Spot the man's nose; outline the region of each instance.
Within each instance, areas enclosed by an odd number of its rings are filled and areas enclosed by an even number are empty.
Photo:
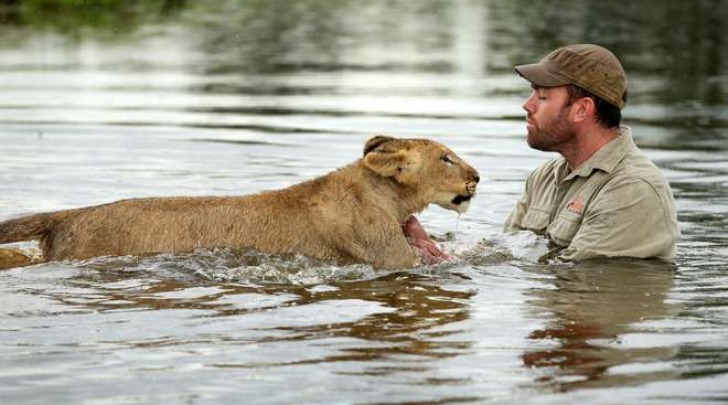
[[[522,105],[522,108],[529,113],[532,113],[533,111],[533,95],[532,93],[529,97],[525,99]]]

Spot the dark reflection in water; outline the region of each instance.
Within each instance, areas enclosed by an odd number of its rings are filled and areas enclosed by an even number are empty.
[[[676,348],[654,345],[632,347],[623,345],[620,340],[632,333],[645,332],[641,323],[659,321],[673,315],[666,301],[674,285],[674,266],[665,263],[624,260],[586,262],[566,268],[553,266],[537,269],[554,276],[551,288],[540,288],[529,292],[529,302],[540,318],[545,316],[551,318],[544,326],[530,333],[529,338],[538,342],[543,341],[543,348],[524,353],[522,359],[526,367],[546,370],[539,378],[539,382],[551,384],[563,391],[585,387],[614,386],[625,382],[642,383],[674,376],[675,372],[671,370],[626,375],[613,373],[615,366],[646,361],[658,363],[672,359],[676,353]]]
[[[85,271],[63,282],[69,286],[86,290],[82,295],[61,290],[46,296],[77,310],[87,310],[101,313],[109,311],[190,309],[215,311],[209,318],[242,317],[276,308],[298,308],[318,304],[324,309],[331,303],[365,301],[376,303],[388,310],[368,315],[353,322],[335,322],[320,324],[314,319],[313,325],[281,326],[274,329],[286,334],[273,339],[283,341],[308,341],[329,337],[346,337],[384,344],[350,349],[335,356],[303,361],[307,363],[337,361],[369,361],[393,355],[412,355],[436,358],[459,355],[470,346],[467,342],[447,341],[447,336],[457,334],[459,329],[442,330],[443,325],[468,320],[469,299],[475,292],[461,287],[448,287],[447,278],[459,281],[463,276],[441,269],[424,269],[420,272],[377,272],[367,269],[368,279],[351,279],[361,277],[360,266],[344,267],[321,288],[311,288],[326,281],[320,278],[310,285],[281,285],[282,280],[294,280],[297,273],[327,273],[331,268],[316,268],[314,261],[265,255],[251,251],[235,254],[225,250],[212,252],[201,251],[191,255],[167,255],[142,259],[129,257],[101,259],[79,264]],[[286,296],[286,301],[252,308],[237,308],[224,301],[236,297],[244,300],[247,294],[264,294],[273,297]],[[232,268],[246,280],[255,279],[258,271],[257,280],[270,280],[270,269],[276,270],[278,283],[260,285],[207,281],[215,273],[231,274]],[[256,367],[251,364],[226,364],[227,367]],[[385,368],[365,373],[385,373]],[[200,288],[204,289],[199,295],[193,292]],[[269,274],[262,275],[264,267]]]
[[[449,335],[457,334],[458,330],[439,331],[435,329],[450,323],[462,321],[468,318],[468,299],[474,292],[451,290],[434,284],[426,278],[406,273],[394,273],[372,281],[361,281],[335,284],[336,290],[311,293],[302,293],[299,304],[308,304],[319,301],[330,300],[357,299],[374,301],[397,311],[371,315],[353,323],[346,323],[291,329],[297,333],[294,339],[311,339],[322,335],[351,337],[386,343],[383,347],[367,347],[348,349],[346,354],[322,361],[367,361],[394,355],[415,355],[435,358],[459,355],[470,346],[468,342],[450,341],[443,339]],[[365,373],[383,374],[387,372],[386,368],[373,370],[369,368]]]

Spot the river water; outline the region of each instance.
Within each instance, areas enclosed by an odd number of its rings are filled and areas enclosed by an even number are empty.
[[[459,262],[401,271],[375,271],[366,266],[333,267],[300,257],[284,258],[222,249],[142,258],[128,257],[45,264],[0,272],[0,397],[4,404],[151,404],[166,403],[325,404],[466,403],[715,404],[728,402],[728,111],[728,4],[724,1],[370,1],[156,1],[79,3],[50,1],[0,1],[0,220],[30,213],[96,204],[132,197],[184,195],[236,195],[283,187],[317,176],[357,159],[367,138],[375,134],[433,138],[448,145],[479,170],[484,180],[469,212],[461,216],[433,207],[419,215],[422,222],[445,249],[461,256]],[[666,174],[674,189],[682,235],[675,265],[633,260],[616,260],[570,265],[537,264],[546,241],[530,233],[502,234],[502,223],[520,194],[527,173],[552,156],[526,147],[523,102],[529,85],[512,73],[512,65],[532,62],[560,43],[598,42],[621,56],[630,77],[630,97],[623,122],[633,127],[636,141]]]

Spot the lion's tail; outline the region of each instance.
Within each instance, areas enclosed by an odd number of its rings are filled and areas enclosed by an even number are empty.
[[[0,222],[0,244],[32,240],[41,240],[41,246],[48,242],[49,236],[52,232],[57,220],[64,216],[62,212],[56,213],[42,213]],[[4,269],[31,265],[36,262],[37,258],[30,257],[20,250],[12,248],[0,248],[0,269]]]
[[[0,223],[0,244],[30,240],[41,239],[50,232],[59,213],[42,213],[9,220]]]

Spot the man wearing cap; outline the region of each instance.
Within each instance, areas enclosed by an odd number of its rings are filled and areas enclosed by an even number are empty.
[[[537,63],[515,67],[516,72],[531,83],[532,92],[523,105],[526,115],[528,145],[534,149],[559,153],[561,157],[549,161],[531,173],[527,179],[524,193],[506,220],[505,231],[528,230],[547,235],[555,248],[553,253],[562,260],[575,261],[599,257],[656,258],[671,262],[675,255],[675,245],[679,234],[672,192],[663,174],[633,143],[630,127],[620,126],[622,108],[626,103],[627,85],[626,75],[619,60],[608,50],[595,44],[561,46]],[[415,218],[411,217],[403,226],[403,230],[428,263],[448,258],[430,240]]]
[[[620,126],[621,110],[626,103],[627,85],[626,75],[619,60],[608,50],[595,44],[561,46],[537,63],[515,67],[516,72],[531,83],[532,92],[523,105],[526,115],[528,146],[542,151],[557,152],[562,156],[544,164],[529,175],[523,195],[505,222],[506,231],[528,230],[547,235],[560,250],[557,255],[562,259],[574,261],[598,257],[656,258],[672,262],[675,255],[675,245],[679,234],[672,192],[668,182],[660,171],[633,143],[630,127]]]

